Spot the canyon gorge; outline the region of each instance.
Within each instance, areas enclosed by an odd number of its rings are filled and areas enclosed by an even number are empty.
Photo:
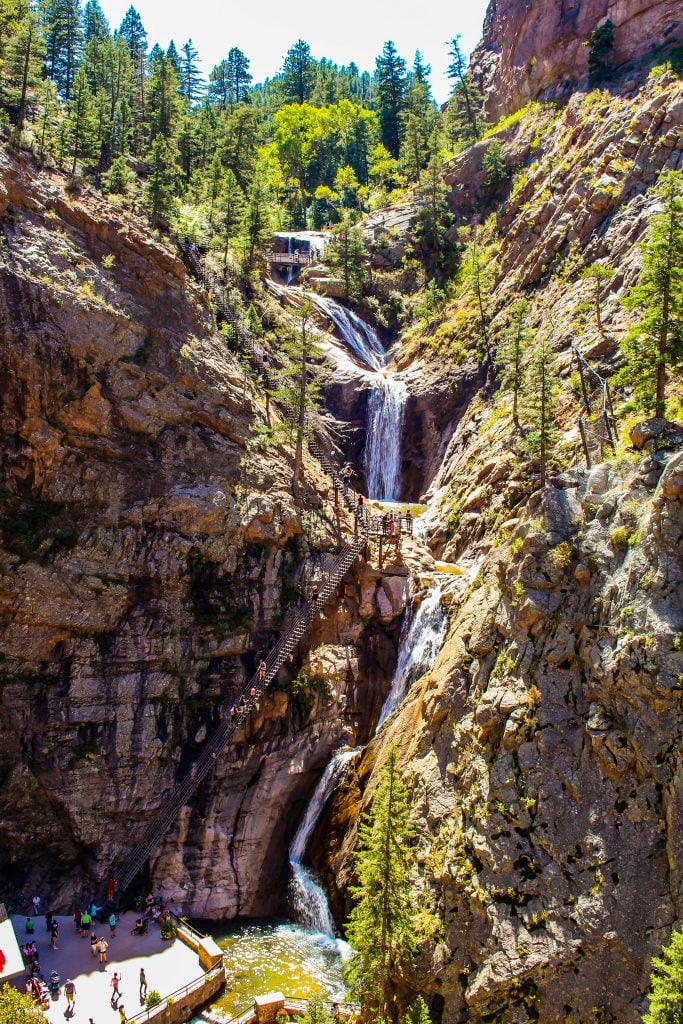
[[[657,59],[683,40],[681,7],[673,2],[545,4],[492,0],[473,64],[493,127],[443,165],[443,251],[482,231],[482,258],[490,264],[488,329],[496,339],[522,296],[532,331],[549,336],[559,368],[556,457],[543,488],[482,340],[475,304],[444,289],[431,305],[421,298],[420,194],[370,213],[362,221],[371,277],[362,299],[317,286],[310,270],[246,284],[241,300],[264,327],[255,342],[274,366],[306,300],[321,356],[321,406],[314,418],[327,458],[351,477],[351,502],[313,445],[304,446],[300,490],[292,489],[293,437],[284,405],[227,322],[214,293],[171,235],[151,231],[146,221],[4,141],[0,149],[0,438],[0,889],[11,897],[36,889],[67,914],[84,892],[96,892],[122,854],[134,847],[220,726],[292,615],[358,531],[357,493],[376,522],[399,509],[405,531],[392,537],[370,532],[363,550],[154,850],[142,878],[190,918],[208,921],[293,916],[326,936],[345,934],[361,816],[368,811],[389,748],[397,750],[415,827],[413,881],[415,907],[430,923],[413,964],[394,979],[403,1003],[422,993],[434,1023],[638,1024],[646,1008],[650,963],[681,919],[683,892],[683,385],[677,376],[667,419],[640,416],[616,378],[631,317],[623,302],[642,271],[642,245],[661,202],[655,187],[662,173],[683,171],[683,86],[679,71]],[[577,348],[615,398],[614,441],[585,457]],[[614,21],[616,77],[608,88],[587,88],[584,41],[606,16]],[[609,266],[597,330],[587,265]],[[486,155],[495,141],[511,173],[493,185],[487,180]],[[306,231],[278,232],[283,254],[308,243]]]

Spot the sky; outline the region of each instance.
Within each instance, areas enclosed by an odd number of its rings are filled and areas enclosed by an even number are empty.
[[[187,4],[175,0],[132,0],[146,28],[150,46],[157,42],[163,49],[173,39],[178,49],[190,37],[199,52],[203,71],[207,75],[211,68],[226,56],[232,46],[240,47],[249,59],[255,83],[277,73],[290,46],[300,38],[309,43],[314,58],[326,57],[341,66],[355,61],[360,70],[374,70],[375,59],[387,38],[394,41],[400,54],[411,63],[417,48],[432,67],[432,89],[437,102],[444,102],[450,91],[446,74],[448,41],[460,33],[462,50],[468,55],[480,39],[487,0],[468,0],[460,5],[450,0],[279,0],[195,0]],[[112,28],[117,28],[131,0],[99,0]]]

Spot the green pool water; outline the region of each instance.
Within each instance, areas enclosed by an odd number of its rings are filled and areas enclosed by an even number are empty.
[[[212,1008],[234,1015],[248,1007],[256,995],[278,990],[288,996],[304,999],[315,991],[324,992],[332,1000],[342,1001],[346,989],[342,979],[342,965],[349,952],[349,946],[341,940],[336,940],[291,922],[266,921],[245,923],[234,927],[214,931],[213,936],[225,952],[225,960],[227,984],[224,994],[212,1004]],[[197,1024],[203,1024],[197,1017]]]

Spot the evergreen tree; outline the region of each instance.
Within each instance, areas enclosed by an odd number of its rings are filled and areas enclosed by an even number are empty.
[[[265,249],[270,239],[271,217],[271,198],[263,168],[257,167],[252,175],[247,192],[247,199],[241,226],[243,246],[243,264],[246,272],[252,272],[258,257]]]
[[[326,246],[324,255],[325,261],[339,276],[344,286],[345,299],[360,298],[367,275],[367,256],[362,231],[359,227],[355,227],[347,216],[342,222],[339,229],[335,229],[335,238]]]
[[[509,171],[501,145],[497,140],[493,140],[488,146],[482,158],[482,169],[485,176],[484,181],[484,185],[486,189],[493,193],[504,182],[509,179]]]
[[[307,299],[295,312],[296,329],[281,342],[280,352],[284,359],[284,365],[278,373],[278,386],[274,397],[292,410],[291,419],[294,429],[295,452],[292,481],[292,492],[295,497],[299,494],[304,442],[307,428],[307,419],[312,409],[320,404],[320,375],[318,365],[322,358],[322,353],[315,339],[316,335],[312,328],[313,304]]]
[[[83,9],[83,38],[85,46],[93,40],[100,43],[108,39],[110,34],[109,26],[98,0],[87,0]]]
[[[452,222],[452,216],[446,200],[448,189],[443,179],[443,159],[437,149],[431,158],[426,169],[421,176],[418,193],[422,201],[418,210],[416,223],[413,232],[413,246],[420,254],[428,271],[432,273],[438,270],[445,274],[452,272],[455,259],[455,246],[447,239],[447,232]],[[436,139],[432,145],[436,149]]]
[[[449,44],[450,63],[447,70],[448,77],[455,83],[453,92],[449,100],[446,123],[449,136],[455,143],[463,142],[468,143],[475,141],[480,137],[482,128],[482,113],[483,97],[473,80],[460,47],[459,34]]]
[[[528,429],[524,439],[524,450],[540,460],[540,487],[544,488],[546,483],[547,464],[558,436],[555,424],[555,410],[557,394],[559,390],[559,377],[556,360],[548,335],[544,334],[535,338],[529,345],[529,352],[522,395],[522,412]]]
[[[602,263],[594,262],[583,269],[580,275],[581,279],[593,282],[594,292],[594,305],[597,329],[601,333],[603,332],[602,313],[601,309],[602,289],[602,285],[613,278],[614,274],[614,269]]]
[[[148,179],[143,192],[143,203],[153,228],[168,228],[176,210],[175,190],[178,173],[175,149],[162,134],[158,134],[153,141],[148,155],[149,165]]]
[[[126,195],[129,191],[133,183],[135,176],[130,168],[126,159],[124,156],[119,156],[113,161],[109,171],[102,176],[102,181],[104,189],[109,193],[120,195]]]
[[[649,1009],[643,1018],[643,1024],[679,1024],[683,1019],[683,931],[680,927],[672,932],[669,944],[662,951],[662,956],[652,959],[651,988],[649,998]]]
[[[489,302],[497,272],[497,264],[495,258],[497,248],[493,242],[487,240],[485,230],[478,225],[471,229],[464,229],[461,233],[461,237],[465,244],[459,276],[463,294],[473,303],[479,323],[486,359],[489,363],[491,358],[489,331],[490,314],[489,309]]]
[[[59,121],[61,113],[61,106],[54,83],[49,79],[44,79],[39,91],[39,102],[41,109],[39,126],[37,130],[38,140],[38,159],[42,163],[48,154],[55,155]]]
[[[150,139],[154,140],[158,134],[169,140],[176,134],[182,111],[182,102],[178,90],[178,79],[172,61],[163,55],[156,60],[150,76],[147,92],[147,109]]]
[[[138,128],[134,138],[134,147],[137,152],[141,152],[143,144],[142,130],[146,117],[147,41],[147,35],[139,14],[135,8],[131,5],[124,16],[118,34],[125,42],[128,47],[131,57],[133,82],[130,101],[134,122]]]
[[[502,390],[511,393],[513,401],[512,413],[515,426],[519,428],[518,404],[525,378],[525,359],[530,340],[530,333],[527,327],[527,320],[529,305],[526,300],[522,299],[513,305],[509,324],[497,346],[495,360]]]
[[[224,111],[231,102],[231,83],[229,71],[229,65],[227,60],[222,60],[210,71],[207,93],[210,102],[216,105],[220,111]]]
[[[180,80],[181,66],[181,59],[173,40],[171,40],[167,49],[166,54],[167,58],[171,61],[178,77]]]
[[[679,374],[683,368],[683,171],[664,171],[655,189],[663,210],[652,218],[648,240],[642,245],[643,269],[638,283],[631,290],[625,302],[627,308],[641,315],[629,332],[621,345],[626,364],[619,376],[621,381],[633,387],[635,400],[642,409],[654,411],[658,415],[665,415],[667,379],[671,373]]]
[[[66,101],[70,99],[81,53],[83,38],[81,23],[81,14],[79,0],[46,0],[43,10],[44,28],[46,43],[46,71],[55,83],[62,98]]]
[[[44,1024],[45,1017],[39,1008],[35,1006],[32,997],[15,989],[6,982],[0,989],[0,1024]]]
[[[283,81],[286,94],[292,101],[302,104],[310,98],[315,79],[315,61],[311,54],[310,46],[300,38],[288,51],[285,57],[282,72]]]
[[[30,96],[41,82],[45,49],[45,42],[41,29],[39,18],[35,11],[28,9],[25,15],[17,25],[16,30],[7,47],[4,71],[4,93],[7,103],[16,109],[16,141],[20,142]]]
[[[234,174],[230,169],[225,169],[222,179],[220,190],[217,197],[215,209],[215,222],[217,229],[217,237],[222,249],[222,258],[223,270],[226,271],[231,243],[236,236],[244,211],[244,195],[238,184]]]
[[[246,101],[249,87],[252,81],[252,76],[249,71],[250,63],[245,54],[238,47],[233,47],[229,50],[227,62],[227,75],[229,86],[228,96],[230,104],[237,104]]]
[[[65,149],[72,159],[70,175],[75,176],[78,162],[93,159],[98,154],[98,124],[93,96],[90,90],[85,69],[81,67],[76,76],[73,86],[73,94],[67,106],[68,113],[65,122]]]
[[[407,1011],[401,1019],[401,1024],[431,1024],[431,1020],[427,1006],[423,998],[419,995],[408,1007]]]
[[[609,64],[609,59],[613,50],[615,25],[611,20],[607,19],[600,25],[595,28],[588,43],[589,48],[588,65],[588,80],[591,87],[603,81],[607,81],[611,77],[612,69]]]
[[[359,883],[351,888],[354,905],[348,920],[347,937],[354,951],[346,966],[346,976],[351,988],[351,997],[359,1001],[364,1019],[388,1019],[392,1014],[392,976],[408,966],[416,951],[416,938],[412,915],[412,898],[410,876],[414,831],[410,822],[407,792],[400,775],[396,750],[392,745],[380,770],[378,783],[369,814],[364,815],[359,830],[359,844],[355,860],[355,868]]]
[[[401,162],[409,181],[419,181],[420,175],[428,162],[430,148],[429,143],[436,124],[436,113],[427,78],[431,69],[423,63],[418,50],[415,58],[415,62],[410,78],[405,100],[405,126],[401,151]]]
[[[306,1010],[302,1019],[302,1024],[333,1024],[326,1008],[326,1004],[321,994],[317,993],[308,998],[306,1005]]]
[[[404,131],[403,119],[405,94],[407,86],[406,63],[399,55],[393,42],[388,40],[384,45],[382,53],[376,60],[376,72],[378,99],[378,109],[382,142],[393,157],[398,159]]]
[[[260,115],[256,108],[243,104],[239,104],[225,114],[221,123],[219,145],[224,166],[231,169],[241,187],[245,191],[255,163],[260,135]]]
[[[193,106],[203,95],[204,84],[197,60],[198,52],[190,38],[181,48],[179,80],[179,90],[189,106]]]

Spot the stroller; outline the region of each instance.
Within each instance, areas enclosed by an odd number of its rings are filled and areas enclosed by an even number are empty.
[[[59,973],[57,971],[53,970],[50,975],[48,986],[50,994],[52,995],[53,999],[57,998],[59,994],[61,981]]]
[[[138,935],[142,936],[146,934],[149,926],[149,920],[147,917],[137,918],[135,926],[131,931],[130,935]]]

